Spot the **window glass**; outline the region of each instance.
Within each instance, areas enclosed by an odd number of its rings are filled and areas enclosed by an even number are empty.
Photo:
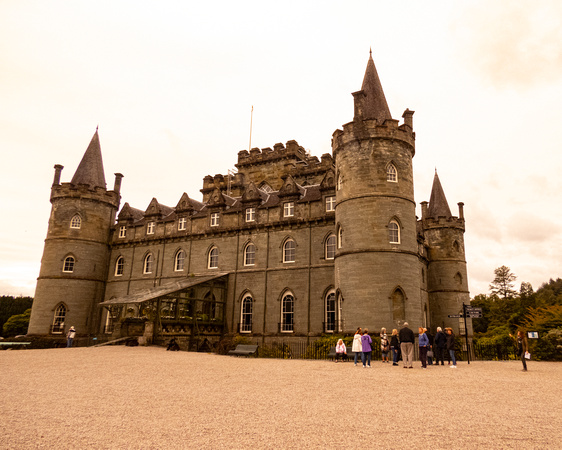
[[[211,216],[211,222],[210,224],[212,227],[220,225],[219,224],[219,213],[212,213]]]
[[[81,227],[81,219],[79,215],[76,215],[72,217],[70,225],[70,228],[76,229],[80,229]]]
[[[246,209],[246,222],[251,222],[255,221],[256,208],[252,207]]]
[[[336,206],[335,196],[329,196],[327,197],[326,198],[326,210],[327,212],[331,212],[335,211],[335,204]]]
[[[149,222],[147,225],[147,234],[154,234],[155,227],[155,223],[153,222]]]
[[[55,312],[52,326],[51,331],[54,334],[62,334],[64,330],[65,317],[66,313],[66,309],[65,305],[61,304],[56,308]]]
[[[294,215],[294,202],[288,202],[284,203],[284,217],[293,217]]]
[[[285,242],[283,249],[283,262],[286,263],[291,262],[295,262],[296,252],[296,245],[294,240],[290,239]]]
[[[124,258],[125,257],[121,256],[117,259],[115,267],[115,276],[122,276],[124,272]]]
[[[127,230],[126,226],[120,226],[119,231],[119,238],[125,238],[126,236],[126,230]]]
[[[63,272],[65,272],[69,273],[73,272],[75,264],[75,258],[71,256],[69,256],[65,258],[63,266]]]
[[[246,246],[244,254],[244,265],[247,266],[253,266],[255,263],[255,255],[256,249],[254,243],[250,243]]]
[[[391,221],[389,224],[388,228],[389,236],[389,242],[395,244],[399,244],[400,242],[399,226],[395,221]]]
[[[217,247],[213,247],[210,251],[209,253],[208,262],[208,268],[210,269],[214,268],[218,268],[218,258],[219,254],[218,249]]]
[[[389,164],[387,168],[387,181],[392,182],[397,182],[397,171],[394,165],[393,164]]]
[[[335,258],[336,248],[336,239],[335,235],[331,234],[326,241],[326,245],[325,258],[328,259],[333,259]]]
[[[143,273],[146,274],[152,273],[153,269],[153,256],[150,252],[145,258],[143,268]]]
[[[181,231],[186,229],[186,225],[187,219],[184,217],[178,219],[178,230],[180,230]]]
[[[183,271],[184,269],[185,253],[183,250],[179,250],[176,254],[174,264],[174,270],[177,271]]]
[[[250,333],[252,330],[253,301],[251,296],[247,296],[242,300],[241,312],[240,333]]]
[[[287,294],[283,298],[282,303],[281,332],[292,332],[294,329],[294,298],[291,294]]]
[[[334,332],[336,329],[336,295],[332,292],[327,296],[326,301],[326,317],[325,328],[326,332]]]

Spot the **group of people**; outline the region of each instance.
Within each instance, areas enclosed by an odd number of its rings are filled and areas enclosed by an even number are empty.
[[[456,368],[455,347],[455,336],[452,328],[445,328],[445,333],[440,326],[434,338],[426,328],[418,327],[418,336],[419,356],[423,369],[427,369],[427,364],[432,365],[435,357],[435,364],[444,365],[445,349],[447,353],[447,358],[451,368]],[[392,365],[397,367],[401,355],[404,368],[413,368],[413,362],[415,339],[415,334],[406,321],[400,330],[393,329],[390,341],[387,335],[386,328],[382,328],[380,334],[382,363],[390,363],[388,353],[392,354]],[[353,337],[352,350],[354,354],[354,361],[356,367],[360,355],[363,368],[371,368],[372,339],[368,333],[368,329],[359,327]],[[336,362],[348,353],[343,340],[339,339],[336,348]]]

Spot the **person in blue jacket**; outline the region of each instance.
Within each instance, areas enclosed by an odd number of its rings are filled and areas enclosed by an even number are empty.
[[[419,354],[420,360],[422,364],[422,369],[427,369],[427,354],[429,346],[429,341],[428,337],[425,333],[424,328],[419,327],[418,332],[419,330],[419,339],[418,337],[419,345]]]

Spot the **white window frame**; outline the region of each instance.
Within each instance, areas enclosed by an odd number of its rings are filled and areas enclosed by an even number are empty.
[[[284,205],[283,216],[286,217],[294,217],[294,209],[295,205],[294,202],[285,202]]]
[[[251,243],[248,243],[244,249],[244,266],[254,266],[255,264],[256,251],[256,247],[254,243],[250,242]]]
[[[182,217],[178,219],[178,231],[182,231],[186,230],[186,226],[187,220],[185,217]]]
[[[215,227],[219,226],[219,218],[220,216],[218,212],[214,212],[216,213],[211,213],[210,220],[210,225],[211,227]]]
[[[123,225],[119,227],[119,233],[118,237],[120,238],[124,238],[126,237],[127,227]]]
[[[218,269],[219,256],[219,252],[218,247],[214,246],[209,250],[208,255],[208,261],[207,268],[210,269]]]
[[[280,331],[283,333],[294,333],[295,311],[295,300],[294,295],[290,292],[286,292],[283,296],[281,303],[281,320]],[[290,305],[290,308],[287,307]]]
[[[335,211],[336,201],[336,197],[334,196],[327,196],[325,200],[326,204],[326,212],[333,212]]]
[[[146,233],[147,235],[151,235],[155,233],[155,222],[151,221],[152,222],[148,222],[147,225]]]
[[[400,244],[400,226],[396,220],[392,220],[389,222],[388,229],[388,233],[389,243],[394,244]]]
[[[254,207],[250,207],[245,209],[245,221],[248,222],[255,222],[256,210],[256,208]]]
[[[123,276],[124,272],[124,258],[123,256],[119,256],[116,261],[115,266],[115,270],[114,275],[117,276]]]
[[[53,321],[51,329],[51,334],[62,334],[64,330],[64,326],[67,310],[66,306],[63,304],[59,304],[56,309],[53,317]],[[57,331],[54,331],[56,326]]]
[[[65,273],[73,273],[74,271],[76,260],[73,256],[70,255],[66,257],[65,258],[63,262],[63,267],[62,272]]]
[[[143,274],[151,274],[153,270],[154,258],[152,253],[148,253],[145,257],[143,261]]]
[[[340,249],[342,248],[343,244],[343,229],[340,225],[338,228],[337,243],[337,248]]]
[[[240,316],[240,333],[252,333],[253,309],[253,299],[251,295],[245,295],[241,303]]]
[[[397,183],[398,181],[398,173],[396,167],[391,162],[387,167],[386,173],[387,175],[387,181]]]
[[[329,235],[325,242],[325,259],[327,260],[331,260],[335,259],[335,256],[337,248],[337,239],[335,235],[336,234],[333,234]]]
[[[77,214],[73,216],[70,222],[70,228],[73,229],[80,229],[82,220],[80,216]]]
[[[185,259],[186,255],[184,249],[179,249],[181,250],[178,250],[174,258],[174,270],[175,272],[179,272],[184,271]]]
[[[295,263],[296,259],[296,243],[291,237],[284,242],[283,247],[283,263]]]
[[[330,333],[335,333],[338,329],[337,322],[338,304],[336,295],[335,291],[330,291],[327,295],[324,302],[325,310],[325,332]],[[330,321],[328,319],[328,314],[333,314],[333,327],[329,328]],[[333,310],[328,308],[329,301],[333,301]],[[333,299],[330,298],[333,296]]]

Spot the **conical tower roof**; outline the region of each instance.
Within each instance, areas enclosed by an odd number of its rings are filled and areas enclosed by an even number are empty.
[[[85,184],[91,187],[101,187],[105,189],[106,187],[101,151],[99,139],[98,131],[97,129],[71,181],[73,185]]]
[[[371,50],[363,82],[361,90],[362,90],[365,97],[363,101],[363,119],[376,119],[381,123],[388,119],[392,119],[390,112],[384,93],[372,56]]]
[[[435,174],[429,204],[428,213],[429,217],[432,217],[436,219],[441,216],[448,218],[452,216],[450,209],[438,176],[437,171],[435,171]]]

